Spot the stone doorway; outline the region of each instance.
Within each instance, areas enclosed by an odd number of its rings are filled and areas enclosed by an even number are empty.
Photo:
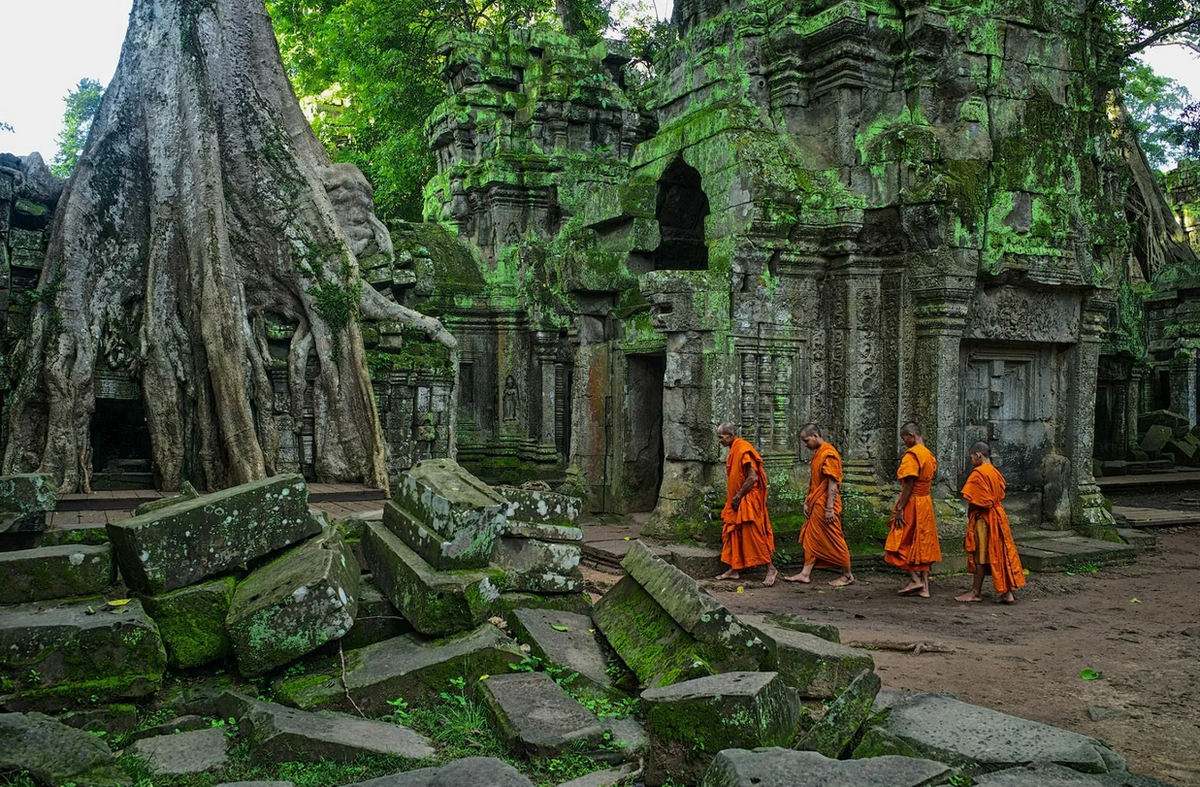
[[[625,404],[626,422],[622,468],[622,497],[617,507],[626,513],[651,511],[656,506],[663,473],[663,390],[666,362],[664,355],[627,355],[626,399]]]
[[[151,468],[152,450],[143,404],[140,400],[97,398],[90,426],[92,453],[92,488],[98,490],[153,488],[154,484]]]

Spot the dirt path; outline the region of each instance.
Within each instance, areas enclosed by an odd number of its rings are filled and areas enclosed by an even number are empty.
[[[893,595],[903,582],[897,574],[865,574],[856,586],[835,591],[822,583],[803,588],[785,583],[769,589],[747,579],[740,594],[735,583],[705,583],[733,612],[790,612],[839,626],[843,642],[926,643],[952,652],[905,653],[881,649],[874,654],[885,688],[951,692],[963,700],[1099,737],[1129,759],[1129,769],[1189,787],[1200,787],[1200,528],[1159,534],[1158,551],[1144,556],[1136,566],[1106,568],[1092,575],[1033,574],[1015,606],[955,603],[951,598],[970,586],[965,575],[935,581],[932,600],[907,599]],[[1092,720],[1088,707],[1108,709],[1116,717]],[[1087,666],[1101,673],[1100,679],[1084,681],[1079,674]],[[835,576],[818,571],[819,581]]]

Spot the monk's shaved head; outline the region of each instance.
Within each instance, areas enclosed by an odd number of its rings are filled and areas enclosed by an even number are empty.
[[[900,432],[901,435],[910,434],[919,437],[923,436],[919,425],[915,422],[911,421],[906,423],[901,427]]]
[[[732,436],[737,436],[737,428],[732,422],[722,422],[717,429],[718,434],[724,434]]]
[[[990,445],[986,442],[982,441],[978,441],[971,446],[969,453],[977,453],[990,459]]]
[[[802,427],[800,431],[800,437],[802,438],[812,436],[822,436],[819,426],[815,423],[810,422]]]

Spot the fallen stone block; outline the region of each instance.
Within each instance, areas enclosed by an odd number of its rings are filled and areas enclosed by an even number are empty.
[[[492,616],[494,603],[500,594],[503,573],[491,570],[446,572],[436,571],[381,523],[367,522],[362,544],[375,584],[417,631],[430,636],[444,636],[473,628]]]
[[[412,633],[346,653],[345,684],[354,702],[364,713],[380,715],[390,711],[388,701],[402,698],[411,704],[436,701],[441,692],[449,690],[452,678],[461,677],[473,686],[482,675],[504,674],[510,672],[509,665],[520,663],[524,655],[518,646],[493,625],[485,624],[470,632],[442,640],[428,641]],[[275,687],[275,697],[284,703],[308,710],[317,709],[355,710],[350,701],[346,699],[340,663],[326,670],[280,680]]]
[[[235,577],[225,577],[155,596],[142,596],[141,600],[148,614],[154,619],[166,648],[168,663],[173,668],[193,668],[223,659],[232,652],[232,644],[226,629],[226,622],[236,583]]]
[[[697,579],[710,579],[722,573],[726,568],[722,562],[720,550],[711,548],[683,545],[671,545],[669,554],[665,557],[668,562],[690,577]]]
[[[291,549],[276,560],[257,569],[238,585],[231,600],[226,625],[241,675],[248,677],[264,674],[346,634],[354,624],[361,571],[339,533],[332,529],[328,534]]]
[[[471,542],[472,537],[485,539],[489,549],[495,540],[495,531],[488,531],[482,535],[463,530],[456,539],[447,538],[427,527],[407,510],[394,501],[389,501],[384,505],[383,525],[436,570],[454,570],[486,567],[488,560],[479,553],[482,547]]]
[[[504,513],[509,520],[518,522],[568,525],[577,519],[582,510],[582,501],[578,498],[553,492],[525,489],[508,486],[495,487],[496,492],[502,496],[506,502]]]
[[[524,608],[560,610],[590,616],[593,606],[590,596],[585,592],[558,594],[540,594],[507,591],[500,594],[493,604],[493,614],[503,618],[516,609]]]
[[[353,784],[345,787],[533,787],[532,783],[512,766],[496,758],[484,757],[472,757],[455,761],[441,767],[421,769],[399,773]]]
[[[511,747],[534,757],[553,758],[574,746],[594,748],[604,741],[606,728],[597,717],[568,695],[550,676],[543,672],[519,672],[492,676],[479,683],[481,700],[501,739]]]
[[[211,728],[194,731],[137,740],[125,750],[126,756],[136,756],[143,760],[152,775],[179,776],[206,773],[216,773],[226,770],[229,763],[226,747],[227,743],[226,732],[223,728]]]
[[[132,732],[126,739],[130,742],[145,739],[211,728],[211,723],[198,715],[185,715],[148,727]]]
[[[615,768],[596,771],[558,785],[558,787],[614,787],[627,784],[637,770],[637,765],[631,763]]]
[[[686,783],[697,783],[703,778],[717,752],[730,748],[753,748],[765,746],[785,746],[790,743],[798,722],[800,709],[798,695],[774,672],[729,672],[646,690],[641,695],[652,743],[646,774],[646,784],[657,785],[669,778]]]
[[[124,580],[132,589],[148,594],[156,594],[186,586],[229,571],[257,558],[318,534],[321,526],[310,514],[307,503],[308,487],[301,476],[284,475],[245,484],[191,500],[181,501],[165,508],[107,525]]]
[[[799,750],[813,751],[834,759],[839,759],[871,714],[873,702],[881,687],[880,677],[872,671],[864,670],[828,708],[823,716],[805,735],[795,747]]]
[[[766,622],[780,628],[810,634],[834,643],[840,643],[840,631],[836,626],[814,622],[793,614],[781,613],[766,616],[762,619]]]
[[[83,709],[59,714],[56,718],[59,722],[75,728],[87,731],[103,731],[107,733],[122,732],[128,733],[136,729],[138,722],[138,709],[136,705],[125,703],[113,703],[101,708],[93,709]]]
[[[1084,773],[1101,773],[1125,770],[1125,761],[1099,740],[1077,733],[968,704],[942,694],[916,694],[905,696],[887,696],[885,701],[888,712],[881,720],[870,724],[853,754],[855,758],[875,757],[884,754],[935,758],[939,761],[962,769],[967,776],[973,776],[1036,762],[1056,763]]]
[[[579,576],[581,550],[578,544],[549,542],[531,538],[502,537],[495,540],[491,561],[493,565],[509,574],[512,586],[518,590],[533,589],[522,587],[522,577],[529,575],[534,576],[555,575],[573,579]],[[560,592],[573,592],[573,588]]]
[[[519,609],[509,614],[506,619],[511,634],[517,641],[530,647],[531,654],[549,665],[563,670],[564,676],[574,673],[576,677],[569,684],[572,690],[590,690],[603,695],[613,688],[612,678],[607,674],[608,659],[596,636],[595,627],[590,617],[563,611],[531,609]]]
[[[874,759],[841,761],[824,757],[816,752],[791,750],[782,748],[765,748],[754,751],[727,749],[717,754],[700,787],[832,787],[836,785],[852,785],[856,787],[928,787],[947,784],[949,778],[955,775],[954,769],[935,761],[895,756],[882,756]]]
[[[166,496],[156,500],[152,500],[139,504],[134,511],[134,516],[139,516],[166,508],[182,502],[197,499],[200,495],[191,483],[185,480],[181,485],[180,491],[173,495]]]
[[[510,520],[499,527],[498,534],[501,538],[506,537],[532,539],[553,543],[582,545],[583,539],[583,531],[579,528],[571,526],[534,523]]]
[[[57,500],[56,485],[49,475],[37,474],[18,474],[0,477],[0,534],[13,534],[45,531],[47,527],[47,513],[54,511]]]
[[[594,605],[593,619],[609,644],[644,686],[661,686],[704,675],[712,671],[698,657],[699,645],[631,576],[625,576]]]
[[[118,607],[107,606],[102,597],[65,604],[36,603],[0,608],[0,684],[4,685],[9,709],[50,708],[57,710],[73,700],[91,704],[148,695],[159,689],[166,664],[166,655],[156,627],[136,599]]]
[[[1140,446],[1141,450],[1153,455],[1163,450],[1167,443],[1172,437],[1172,428],[1159,425],[1153,425],[1148,428],[1145,436],[1142,441]]]
[[[402,477],[393,498],[398,507],[408,512],[416,522],[436,536],[455,545],[447,550],[459,567],[483,567],[487,565],[498,528],[504,522],[503,507],[508,503],[496,491],[450,459],[435,459],[419,462]],[[385,505],[385,519],[389,511]]]
[[[72,783],[85,787],[125,784],[129,781],[118,768],[114,756],[101,739],[85,731],[65,725],[48,716],[38,713],[0,713],[0,773],[25,771],[38,784],[61,785]]]
[[[353,628],[339,641],[343,650],[354,650],[411,632],[413,627],[375,586],[370,575],[363,575],[360,580],[358,599],[358,608]]]
[[[634,542],[621,565],[646,591],[699,645],[698,654],[715,672],[757,669],[771,664],[769,647],[752,628],[747,627],[718,601],[699,586],[694,579],[655,555],[645,544]]]
[[[867,651],[852,648],[809,634],[772,625],[760,616],[745,616],[744,621],[756,630],[770,648],[772,654],[769,664],[780,673],[785,683],[798,690],[804,698],[833,698],[840,687],[846,687],[863,670],[874,671],[874,660]]]
[[[1146,431],[1155,426],[1166,427],[1174,434],[1178,431],[1187,432],[1191,426],[1187,416],[1169,410],[1161,409],[1138,414],[1137,425],[1139,432]]]
[[[106,545],[96,546],[56,546],[0,553],[0,576],[4,576],[4,582],[0,583],[0,604],[12,604],[97,594],[113,581],[111,549]]]
[[[1096,775],[1086,774],[1058,765],[1043,763],[1009,769],[981,776],[973,780],[973,784],[979,787],[1174,787],[1173,785],[1148,777],[1121,771],[1117,771]]]
[[[240,730],[248,736],[254,761],[285,762],[318,762],[322,760],[348,762],[361,755],[387,755],[417,760],[432,757],[435,752],[428,740],[421,735],[401,725],[337,713],[312,713],[262,701],[248,700],[248,709],[240,718]]]
[[[610,734],[609,744],[612,748],[612,752],[600,752],[594,755],[595,760],[605,762],[639,762],[649,756],[651,743],[649,734],[638,719],[633,717],[602,719]]]

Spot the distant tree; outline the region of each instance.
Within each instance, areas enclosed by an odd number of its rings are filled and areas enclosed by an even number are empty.
[[[1149,164],[1159,170],[1164,170],[1186,155],[1187,123],[1183,115],[1194,102],[1188,90],[1175,80],[1158,74],[1146,63],[1136,58],[1126,62],[1122,76],[1124,99]]]
[[[12,126],[6,122],[0,121],[0,131],[8,132],[11,133],[15,131]]]
[[[61,129],[57,140],[58,148],[50,164],[51,172],[61,177],[69,177],[75,169],[83,150],[93,120],[99,108],[104,92],[104,87],[100,82],[85,77],[63,99],[66,106],[63,117]]]

